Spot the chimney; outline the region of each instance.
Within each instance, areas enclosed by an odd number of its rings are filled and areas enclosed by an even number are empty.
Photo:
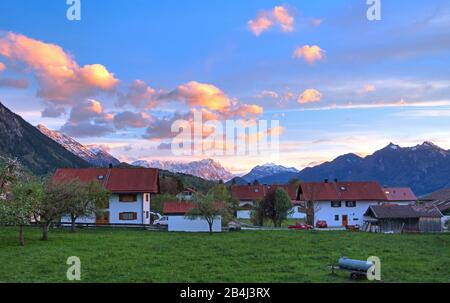
[[[324,183],[329,183],[329,180],[328,179],[324,179]]]
[[[336,183],[338,183],[338,178],[335,178],[334,181]]]
[[[248,186],[251,186],[251,183],[248,183]]]
[[[109,165],[109,169],[112,169],[113,168],[113,164],[111,162]]]

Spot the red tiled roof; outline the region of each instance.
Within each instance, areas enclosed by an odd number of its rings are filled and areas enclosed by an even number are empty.
[[[163,213],[166,215],[183,214],[185,214],[191,211],[195,208],[195,204],[191,202],[183,202],[169,201],[164,203],[163,209]]]
[[[297,199],[296,187],[293,185],[235,185],[231,187],[231,193],[233,197],[237,199],[242,201],[249,200],[262,200],[269,193],[275,190],[280,187],[284,189],[288,194],[292,201]]]
[[[299,188],[298,199],[304,201],[386,201],[387,199],[386,195],[379,184],[376,182],[333,182],[327,183],[323,182],[319,183],[320,182],[314,183],[301,183]]]
[[[384,192],[386,193],[388,201],[417,201],[417,197],[409,187],[404,187],[406,188],[384,188]]]
[[[114,168],[110,169],[106,168],[89,168],[87,169],[58,169],[55,173],[52,180],[55,182],[63,182],[77,179],[81,182],[85,183],[96,180],[102,184],[104,188],[114,193],[159,193],[159,185],[158,170],[150,168]]]
[[[265,190],[264,186],[260,185],[234,185],[231,187],[231,191],[232,197],[233,197],[239,200],[260,200],[264,198],[265,194]]]
[[[193,210],[196,206],[197,205],[193,202],[185,201],[168,201],[164,203],[163,210],[163,214],[166,215],[183,215]],[[223,209],[226,207],[225,203],[221,202],[214,202],[216,208],[220,208]]]

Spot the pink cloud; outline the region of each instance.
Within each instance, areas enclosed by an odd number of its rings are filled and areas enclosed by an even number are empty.
[[[283,32],[292,32],[294,29],[294,19],[286,8],[282,6],[276,6],[273,10],[273,15],[280,25]]]
[[[0,62],[0,72],[4,72],[2,71],[6,70],[6,67],[4,63]]]
[[[274,26],[279,25],[283,32],[292,32],[294,29],[294,24],[295,20],[289,10],[283,6],[276,6],[270,11],[261,11],[254,20],[248,21],[248,27],[250,31],[257,36],[259,36],[264,32],[268,30]]]
[[[158,92],[153,88],[147,85],[144,81],[140,80],[135,80],[129,87],[126,95],[119,95],[118,106],[122,106],[126,104],[130,104],[137,108],[141,108],[150,109],[155,107],[158,103],[158,98],[162,92]]]
[[[298,100],[297,100],[299,104],[303,104],[319,102],[322,98],[322,95],[318,90],[314,89],[307,89],[299,96]]]
[[[184,102],[190,107],[203,107],[212,110],[223,110],[228,108],[232,105],[230,99],[226,96],[224,92],[215,86],[211,84],[200,83],[195,81],[190,82],[179,86],[173,91],[167,97],[176,99]]]
[[[87,65],[80,67],[75,60],[58,45],[52,44],[29,38],[23,35],[8,32],[0,37],[0,55],[6,58],[13,64],[23,64],[26,69],[34,73],[39,85],[38,95],[46,99],[51,102],[69,105],[75,104],[79,99],[92,96],[99,92],[105,92],[114,90],[119,82],[112,73],[107,70],[104,66],[99,64]]]
[[[294,58],[303,58],[310,64],[323,59],[324,55],[324,50],[322,50],[319,46],[315,45],[311,46],[307,45],[305,45],[301,47],[297,47],[294,52],[293,55]]]

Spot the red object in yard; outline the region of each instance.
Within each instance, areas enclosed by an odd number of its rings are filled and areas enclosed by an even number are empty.
[[[303,230],[309,230],[313,229],[313,226],[311,225],[300,223],[295,224],[297,225],[292,225],[288,226],[288,229]]]
[[[323,220],[320,220],[316,222],[316,228],[328,228],[327,222]]]

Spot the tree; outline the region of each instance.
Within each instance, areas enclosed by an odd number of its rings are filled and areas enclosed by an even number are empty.
[[[31,223],[36,207],[41,204],[41,202],[44,196],[44,186],[42,181],[36,180],[24,180],[14,184],[12,188],[12,197],[3,201],[0,205],[0,220],[8,225],[19,226],[19,243],[21,246],[25,246],[24,231],[24,226],[28,225]]]
[[[214,222],[218,216],[222,216],[225,211],[224,205],[214,199],[214,195],[210,193],[204,195],[200,193],[195,193],[193,200],[195,207],[192,211],[188,213],[187,217],[192,220],[196,220],[199,216],[200,217],[206,220],[209,226],[209,232],[212,233],[213,231],[213,226]]]
[[[17,181],[22,174],[23,170],[20,164],[17,159],[12,159],[0,157],[0,196],[7,194],[7,187]]]
[[[265,213],[265,211],[261,201],[256,201],[251,213],[251,220],[254,225],[259,226],[264,226],[264,222],[266,218]]]
[[[46,187],[44,192],[44,196],[40,204],[35,211],[35,217],[38,218],[42,228],[42,240],[47,241],[48,239],[48,234],[50,226],[54,222],[62,216],[67,214],[66,200],[71,199],[72,194],[71,190],[66,183],[57,183],[49,181],[50,182],[46,182]]]
[[[96,181],[92,181],[88,183],[82,183],[77,180],[75,180],[65,183],[66,190],[69,197],[64,201],[65,203],[64,209],[66,210],[66,214],[70,216],[71,222],[71,231],[75,232],[76,221],[80,218],[95,215],[98,210],[102,208],[107,208],[110,194],[103,186]]]
[[[225,226],[227,224],[235,218],[235,214],[238,209],[239,205],[239,201],[237,199],[233,198],[228,188],[222,183],[218,183],[211,188],[208,192],[208,194],[211,194],[216,202],[223,202],[226,206],[222,215],[222,222]]]
[[[273,223],[275,227],[281,227],[283,221],[285,221],[291,212],[292,207],[292,203],[290,198],[287,192],[283,188],[279,187],[274,191],[269,192],[266,196],[258,206],[263,208],[257,211],[260,211],[264,218],[270,219]]]

